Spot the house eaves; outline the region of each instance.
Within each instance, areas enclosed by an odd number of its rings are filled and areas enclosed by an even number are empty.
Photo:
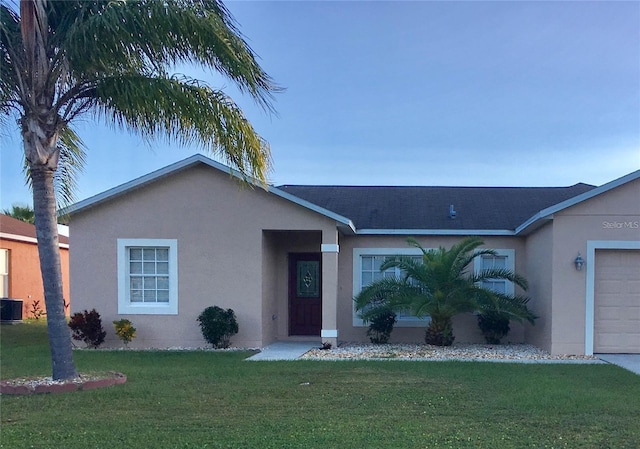
[[[0,239],[15,241],[33,244],[38,244],[37,238],[26,236],[6,233],[0,232]],[[59,242],[59,248],[69,249],[69,244],[65,243]]]
[[[618,187],[640,178],[640,169],[629,174],[586,192],[542,210],[527,220],[516,228],[514,235],[527,235],[552,220],[553,220],[554,214]]]
[[[0,239],[28,243],[37,245],[37,234],[35,225],[21,221],[8,215],[0,214]],[[69,244],[68,235],[59,232],[59,236],[58,240],[60,248],[69,248]]]
[[[197,165],[202,164],[218,170],[240,180],[264,189],[268,192],[300,206],[336,221],[338,228],[343,232],[350,234],[355,233],[355,225],[347,218],[273,187],[269,185],[265,187],[260,181],[247,177],[240,172],[215,161],[201,154],[196,154],[188,158],[170,165],[86,199],[65,208],[59,212],[59,216],[72,215],[84,211],[148,185],[161,179]]]

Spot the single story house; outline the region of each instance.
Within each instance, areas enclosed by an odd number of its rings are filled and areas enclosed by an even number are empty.
[[[11,301],[3,301],[4,306],[13,308],[13,304],[20,304],[17,300],[22,301],[22,319],[31,318],[40,311],[45,312],[44,290],[41,274],[35,226],[6,215],[0,215],[0,297]],[[70,302],[69,273],[69,240],[67,236],[60,235],[59,240],[63,285],[63,292],[66,303]],[[66,307],[65,312],[69,316],[70,307]],[[7,311],[2,315],[6,316]]]
[[[214,305],[235,310],[240,330],[231,343],[239,347],[263,347],[275,341],[308,340],[333,343],[367,341],[366,328],[353,309],[353,296],[379,274],[378,266],[387,255],[416,253],[405,243],[408,236],[416,237],[424,248],[449,247],[468,234],[482,237],[485,247],[497,250],[496,260],[479,260],[473,264],[498,263],[516,270],[530,281],[531,308],[540,316],[535,325],[513,325],[508,341],[532,343],[554,354],[640,353],[640,170],[601,186],[578,184],[568,187],[483,187],[285,186],[264,188],[240,182],[239,173],[200,154],[189,158],[78,203],[69,208],[71,232],[71,281],[74,311],[96,308],[106,323],[128,317],[139,331],[132,347],[205,347],[196,318],[206,307]],[[392,341],[423,342],[426,320],[401,315],[392,335]],[[454,320],[455,342],[482,342],[474,315],[468,314]],[[112,329],[108,329],[107,344],[118,345]]]

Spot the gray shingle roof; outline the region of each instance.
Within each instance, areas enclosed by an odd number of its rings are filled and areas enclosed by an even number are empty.
[[[591,185],[581,183],[568,187],[413,187],[357,186],[319,186],[285,185],[277,187],[281,190],[346,217],[352,220],[357,229],[457,230],[513,230],[541,210],[596,188]],[[453,203],[456,213],[456,219],[449,218],[449,208]]]

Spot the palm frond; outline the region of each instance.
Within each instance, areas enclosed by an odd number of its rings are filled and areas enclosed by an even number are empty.
[[[221,91],[215,90],[192,79],[184,77],[147,77],[139,75],[130,75],[101,79],[97,86],[96,105],[102,116],[124,129],[132,130],[148,138],[165,135],[183,145],[196,145],[223,158],[226,162],[259,181],[266,183],[266,175],[271,169],[270,149],[268,143],[260,137],[235,103]]]
[[[403,274],[404,279],[421,279],[424,274],[424,264],[412,257],[403,255],[387,257],[380,266],[380,271],[385,271],[391,268],[399,268]]]
[[[366,321],[379,313],[381,309],[385,309],[397,311],[411,310],[417,298],[423,294],[419,287],[415,286],[396,278],[385,278],[363,288],[362,290],[354,299],[356,311],[360,311],[360,316]]]
[[[475,258],[482,255],[495,255],[495,251],[487,249],[479,250],[475,250],[484,243],[479,237],[467,237],[451,248],[448,252],[451,259],[451,276],[454,277],[460,276],[468,270],[468,266],[472,263]]]
[[[14,62],[20,47],[19,43],[21,39],[20,35],[19,16],[12,10],[3,3],[0,6],[0,113],[2,116],[2,120],[6,120],[16,106],[19,99],[19,92],[16,68]]]
[[[248,93],[259,105],[272,112],[273,93],[282,91],[258,64],[256,55],[244,39],[230,13],[221,1],[191,0],[171,0],[160,2],[156,0],[141,0],[133,2],[118,1],[92,2],[88,6],[79,1],[76,13],[81,19],[67,27],[63,36],[68,59],[72,62],[72,67],[84,73],[94,71],[112,75],[140,72],[142,68],[151,69],[156,74],[167,72],[169,68],[182,63],[198,64],[206,68],[212,68],[234,82],[242,93]]]
[[[478,298],[478,311],[482,314],[486,312],[502,315],[512,320],[520,322],[527,321],[533,325],[538,317],[527,306],[530,300],[529,297],[522,295],[507,295],[489,291],[479,292]]]
[[[59,165],[54,178],[54,185],[56,189],[56,195],[58,202],[58,209],[60,210],[73,203],[76,199],[75,194],[77,190],[77,184],[79,176],[84,170],[86,162],[86,146],[74,130],[67,126],[61,131],[58,146],[60,153],[60,158]]]
[[[525,278],[509,269],[503,268],[490,268],[481,270],[472,275],[468,276],[470,281],[476,283],[480,283],[491,280],[507,280],[519,286],[524,290],[527,290],[528,286],[528,282]]]
[[[354,299],[356,311],[361,311],[368,307],[379,307],[377,306],[388,304],[389,298],[395,295],[397,291],[401,288],[403,283],[399,280],[395,278],[385,278],[364,287]]]

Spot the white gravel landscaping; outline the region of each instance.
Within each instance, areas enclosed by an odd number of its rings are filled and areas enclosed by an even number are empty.
[[[399,360],[418,361],[422,360],[441,361],[449,360],[468,361],[487,361],[533,363],[602,363],[597,357],[591,356],[569,355],[553,355],[541,349],[531,345],[518,344],[498,345],[466,344],[457,344],[447,347],[441,347],[423,344],[385,344],[381,345],[348,343],[328,350],[314,349],[303,355],[300,359],[317,360]]]

